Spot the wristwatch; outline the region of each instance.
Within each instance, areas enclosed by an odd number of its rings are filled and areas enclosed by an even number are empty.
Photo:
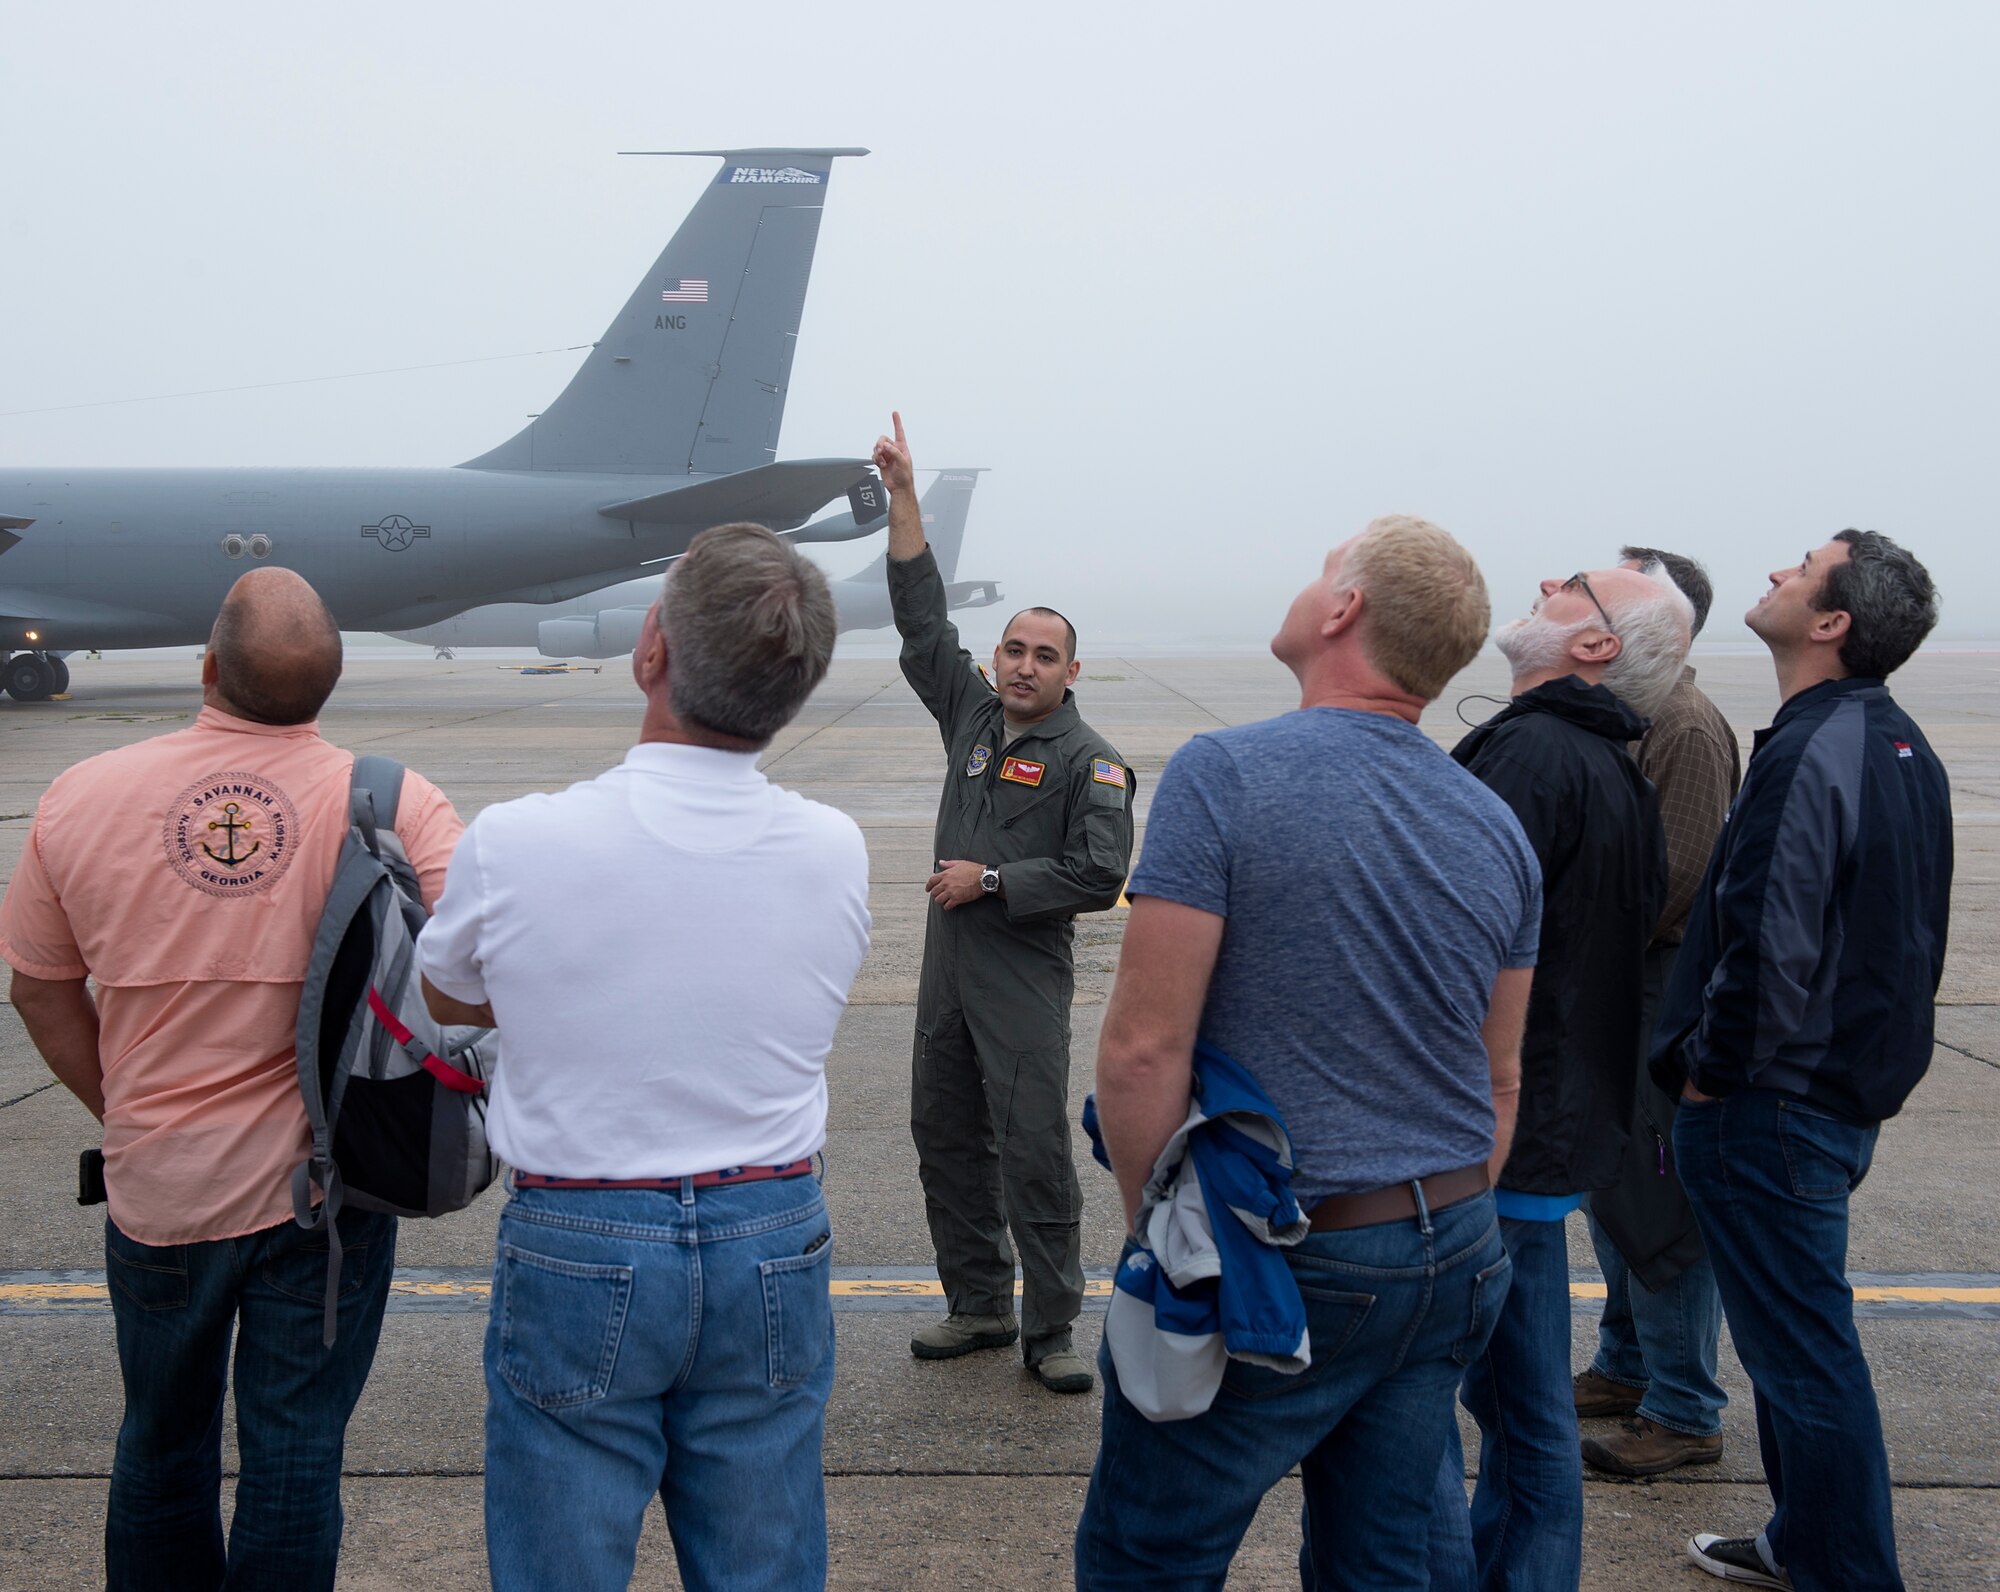
[[[980,888],[985,895],[997,895],[1000,884],[1000,873],[997,866],[984,866],[980,876]]]

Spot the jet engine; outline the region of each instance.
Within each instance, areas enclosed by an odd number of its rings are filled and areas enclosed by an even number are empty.
[[[635,650],[647,609],[643,607],[623,607],[602,610],[595,616],[574,616],[541,621],[537,631],[539,652],[548,657],[583,657],[597,659],[625,656]]]

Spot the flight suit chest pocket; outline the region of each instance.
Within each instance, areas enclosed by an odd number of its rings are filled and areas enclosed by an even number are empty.
[[[1025,827],[1026,833],[1033,833],[1037,824],[1057,820],[1056,828],[1060,831],[1060,807],[1050,808],[1050,804],[1064,793],[1063,786],[1055,783],[1056,775],[1052,772],[1044,775],[1043,784],[1039,789],[1005,781],[996,782],[995,811],[1002,831]]]

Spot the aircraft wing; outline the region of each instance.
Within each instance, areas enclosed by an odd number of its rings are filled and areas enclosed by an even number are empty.
[[[726,522],[749,520],[783,532],[803,525],[816,510],[869,477],[869,461],[861,459],[818,459],[774,462],[724,476],[705,478],[669,491],[606,506],[598,512],[613,519],[684,527],[695,530]]]
[[[857,522],[852,512],[844,512],[811,522],[792,533],[790,539],[799,544],[843,542],[872,536],[883,528],[885,521],[880,515],[866,524]]]
[[[0,555],[5,553],[22,539],[16,533],[31,526],[34,521],[30,518],[0,514]]]

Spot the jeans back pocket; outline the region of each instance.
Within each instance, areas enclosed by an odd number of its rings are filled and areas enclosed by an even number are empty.
[[[1785,1100],[1778,1103],[1778,1134],[1793,1195],[1804,1200],[1829,1201],[1846,1197],[1860,1184],[1869,1169],[1877,1129],[1838,1119]]]
[[[1226,1362],[1222,1388],[1239,1399],[1255,1402],[1295,1392],[1316,1382],[1348,1347],[1370,1315],[1377,1301],[1376,1294],[1332,1289],[1301,1277],[1298,1285],[1307,1320],[1311,1362],[1302,1371],[1288,1372],[1233,1357]]]
[[[767,1341],[769,1385],[774,1388],[799,1387],[821,1367],[832,1338],[830,1287],[832,1243],[830,1239],[805,1253],[766,1260],[760,1263]]]
[[[318,1307],[324,1303],[329,1263],[329,1240],[323,1229],[315,1234],[292,1226],[273,1234],[265,1245],[265,1257],[258,1270],[264,1282],[282,1296]],[[336,1220],[342,1243],[337,1299],[343,1304],[360,1292],[371,1277],[371,1241],[367,1235],[381,1231],[390,1241],[395,1237],[394,1218],[360,1211],[343,1211]]]
[[[544,1410],[568,1408],[604,1398],[610,1389],[631,1296],[634,1269],[629,1265],[584,1263],[551,1257],[502,1242],[496,1271],[494,1308],[499,1314],[500,1336],[497,1371],[510,1388],[524,1400]]]
[[[151,1246],[129,1237],[106,1218],[107,1275],[110,1287],[145,1311],[186,1309],[191,1295],[186,1245]]]
[[[1453,1360],[1462,1367],[1469,1366],[1483,1351],[1491,1336],[1511,1286],[1512,1259],[1503,1249],[1496,1260],[1476,1274],[1471,1287],[1469,1317],[1465,1334],[1455,1342],[1451,1351]]]

